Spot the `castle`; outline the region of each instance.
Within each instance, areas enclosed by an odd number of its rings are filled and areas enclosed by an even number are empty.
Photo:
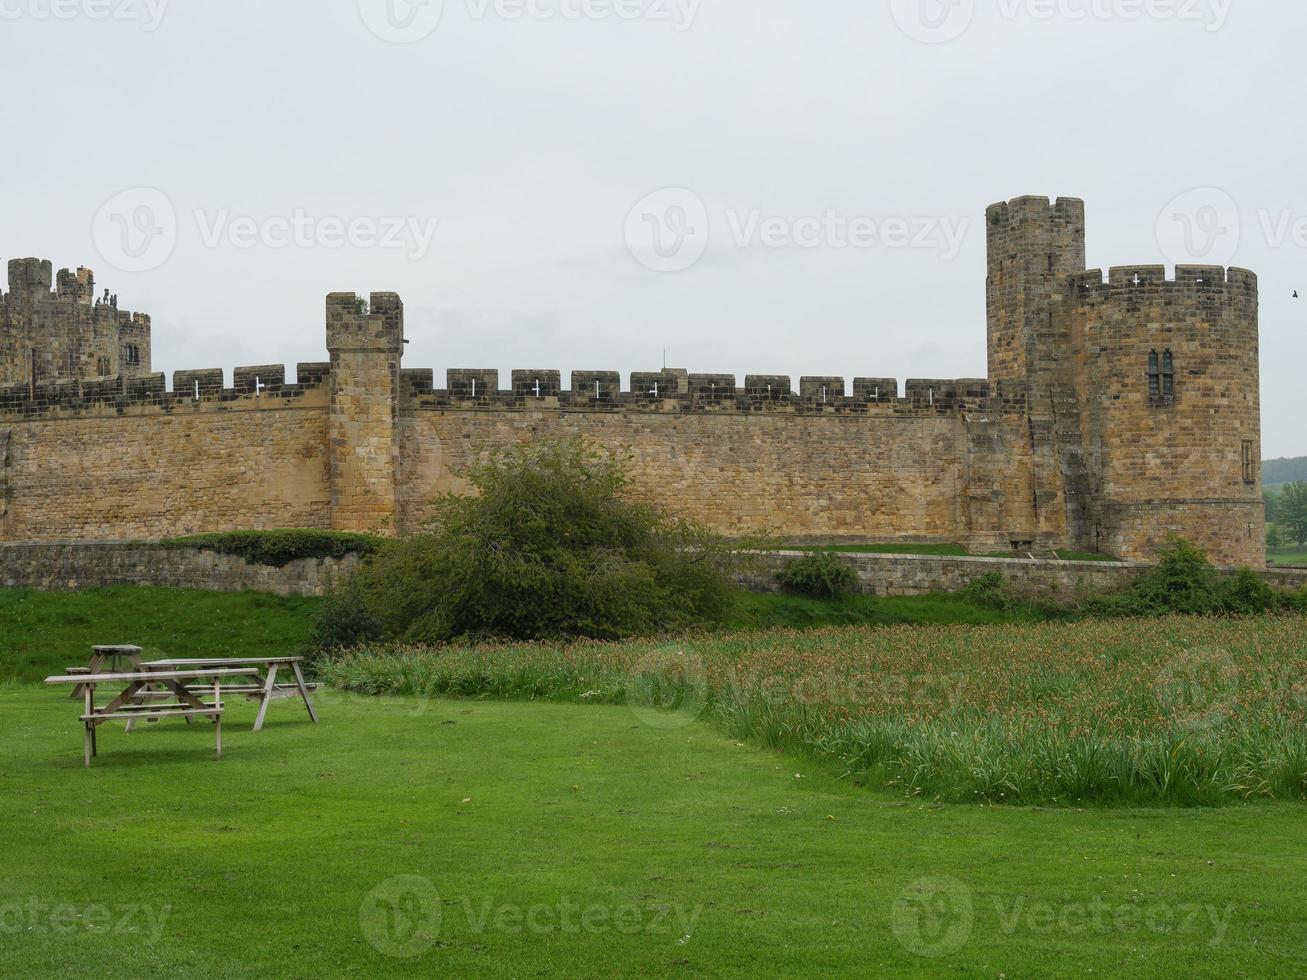
[[[228,388],[221,369],[176,371],[169,392],[163,375],[150,373],[150,318],[120,313],[112,297],[96,300],[90,271],[62,272],[52,293],[49,262],[13,260],[0,314],[0,541],[121,540],[240,528],[309,527],[404,532],[421,526],[438,491],[467,492],[466,468],[494,447],[551,434],[577,434],[628,454],[636,492],[729,534],[771,529],[790,542],[961,542],[978,551],[1064,548],[1146,560],[1169,534],[1183,534],[1222,564],[1264,567],[1264,515],[1261,497],[1257,279],[1247,270],[1181,265],[1169,281],[1161,265],[1085,271],[1085,215],[1080,200],[1025,197],[988,208],[988,380],[907,380],[885,378],[803,377],[796,393],[788,376],[697,374],[675,371],[633,374],[627,391],[617,371],[574,371],[565,389],[559,370],[515,370],[504,389],[495,370],[450,369],[440,389],[430,369],[402,369],[404,306],[394,293],[332,294],[326,298],[327,363],[299,363],[294,385],[280,365],[237,367]]]

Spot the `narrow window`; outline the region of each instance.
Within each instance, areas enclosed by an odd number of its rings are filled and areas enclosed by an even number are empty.
[[[1175,393],[1175,376],[1173,352],[1169,349],[1164,352],[1162,359],[1162,397],[1167,398],[1173,398]]]
[[[1255,442],[1246,439],[1242,445],[1243,482],[1248,485],[1255,485],[1257,477],[1257,472],[1255,448]]]
[[[127,365],[132,367],[139,366],[140,362],[140,357],[139,346],[132,344],[128,344],[125,349],[125,361]]]
[[[1158,351],[1154,350],[1150,352],[1148,364],[1148,372],[1149,394],[1151,398],[1156,399],[1161,397],[1161,389],[1162,379],[1160,367],[1160,359]]]

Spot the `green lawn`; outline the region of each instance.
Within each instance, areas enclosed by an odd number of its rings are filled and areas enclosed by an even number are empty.
[[[936,544],[886,543],[882,544],[837,545],[820,545],[802,544],[781,546],[786,550],[828,552],[856,554],[899,554],[950,557],[1026,558],[1026,553],[1006,552],[974,554],[961,545],[954,543]],[[1053,553],[1061,560],[1072,561],[1112,562],[1118,559],[1105,555],[1067,550],[1059,550]],[[1036,551],[1036,557],[1048,557],[1048,552]]]
[[[264,593],[222,593],[156,588],[119,587],[72,593],[46,593],[0,589],[0,680],[38,681],[69,666],[88,662],[91,644],[134,644],[162,657],[253,656],[270,650],[295,652],[305,643],[318,599],[282,598]]]
[[[94,768],[82,770],[75,706],[59,691],[21,686],[0,691],[0,818],[5,828],[0,896],[0,976],[318,977],[323,976],[932,976],[1295,977],[1307,972],[1307,925],[1300,888],[1307,869],[1307,807],[1273,804],[1215,809],[1078,811],[935,805],[882,796],[837,781],[807,763],[740,745],[700,725],[661,728],[622,707],[371,699],[323,694],[321,726],[309,725],[293,701],[275,705],[264,733],[250,734],[251,706],[229,710],[223,762],[212,762],[210,726],[167,721],[130,735],[106,727]]]
[[[135,644],[162,658],[258,655],[266,650],[298,652],[307,643],[311,622],[320,600],[308,598],[282,598],[262,593],[220,593],[158,588],[120,587],[72,593],[44,593],[0,589],[0,680],[37,682],[70,666],[87,662],[92,644]],[[900,598],[854,597],[834,602],[780,594],[741,593],[726,625],[730,630],[775,627],[814,628],[837,625],[886,625],[896,623],[995,623],[1027,620],[1036,615],[1030,612],[1000,613],[945,595]]]
[[[1289,548],[1268,550],[1268,559],[1272,565],[1302,565],[1307,566],[1307,549],[1300,547],[1293,547]]]

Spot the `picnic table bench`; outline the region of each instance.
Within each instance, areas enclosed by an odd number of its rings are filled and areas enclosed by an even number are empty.
[[[89,668],[72,668],[66,675],[47,677],[45,683],[50,685],[71,684],[83,700],[84,712],[79,718],[84,727],[84,765],[89,768],[92,758],[98,754],[96,730],[107,721],[126,719],[130,722],[145,718],[151,721],[169,717],[208,717],[215,723],[216,757],[221,758],[221,722],[224,706],[221,700],[221,683],[224,678],[236,678],[245,675],[240,668],[201,668],[120,672],[93,671]],[[138,696],[149,685],[163,686],[176,701],[164,705],[141,702]],[[105,684],[126,686],[110,702],[102,706],[95,705],[97,687]],[[198,686],[212,690],[213,701],[207,702],[196,696]]]
[[[145,662],[142,666],[148,670],[223,668],[242,669],[242,676],[255,683],[239,684],[228,689],[232,693],[244,694],[248,699],[260,702],[253,731],[258,732],[263,726],[269,701],[298,696],[302,699],[311,721],[316,724],[318,720],[311,698],[311,690],[318,686],[306,683],[301,668],[302,656],[230,658],[170,659]],[[295,684],[276,684],[276,678],[280,668],[290,668]]]
[[[318,719],[310,694],[318,685],[306,682],[302,670],[303,657],[287,656],[142,660],[142,647],[127,645],[99,645],[92,648],[93,656],[87,668],[69,668],[85,673],[99,674],[106,665],[117,670],[120,660],[125,660],[133,671],[162,671],[182,669],[208,669],[239,668],[244,681],[225,688],[230,693],[244,695],[247,699],[260,701],[253,731],[262,731],[269,701],[300,696],[311,720],[316,725]],[[162,685],[146,685],[135,697],[140,701],[170,696],[172,692]],[[290,670],[295,683],[277,684],[277,674],[282,669]],[[79,687],[71,694],[74,699],[82,697]],[[134,728],[135,721],[129,720],[126,727],[129,732]]]

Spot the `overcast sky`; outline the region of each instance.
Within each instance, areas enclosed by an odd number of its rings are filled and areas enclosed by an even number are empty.
[[[155,370],[245,365],[325,359],[322,300],[330,290],[399,291],[407,307],[408,367],[479,367],[521,367],[637,371],[669,366],[716,372],[948,378],[985,376],[984,210],[989,203],[1025,194],[1086,198],[1089,266],[1194,261],[1243,265],[1261,274],[1265,455],[1307,455],[1300,380],[1307,365],[1307,185],[1303,171],[1306,4],[1242,0],[480,0],[171,0],[0,0],[0,71],[5,81],[1,259],[35,254],[62,266],[89,265],[126,308],[153,314]]]

